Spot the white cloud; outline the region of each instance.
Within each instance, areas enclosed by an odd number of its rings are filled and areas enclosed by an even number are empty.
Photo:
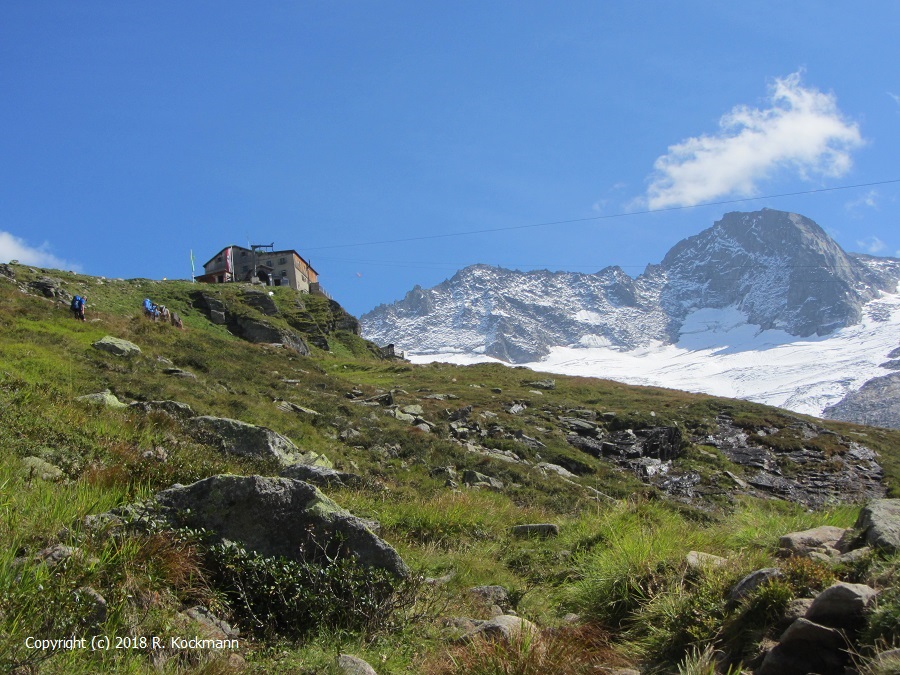
[[[890,97],[894,100],[894,102],[900,106],[900,96],[891,92],[887,92]]]
[[[885,249],[886,247],[885,243],[877,237],[873,235],[861,240],[857,240],[856,243],[864,252],[871,254],[875,254]]]
[[[689,138],[669,148],[668,153],[658,158],[646,197],[649,208],[692,205],[727,195],[751,196],[757,193],[757,184],[778,169],[789,168],[805,179],[813,175],[836,177],[845,174],[851,166],[850,151],[864,144],[857,125],[846,120],[837,107],[834,95],[803,87],[799,71],[773,83],[766,108],[735,107],[720,119],[718,133]]]
[[[864,208],[878,209],[878,199],[879,195],[876,190],[870,190],[858,198],[850,201],[845,204],[845,211],[855,211]]]
[[[37,247],[29,245],[25,240],[4,231],[0,231],[0,261],[17,260],[23,264],[60,269],[79,270],[80,266],[62,259],[51,253],[49,249],[49,243],[45,242]]]

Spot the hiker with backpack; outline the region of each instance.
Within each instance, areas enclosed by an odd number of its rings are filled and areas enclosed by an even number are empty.
[[[85,321],[85,314],[86,298],[79,295],[75,295],[71,303],[70,308],[73,314],[73,318]]]
[[[152,320],[156,321],[159,316],[159,312],[157,307],[149,298],[145,298],[143,302],[143,308],[145,316],[146,316]]]

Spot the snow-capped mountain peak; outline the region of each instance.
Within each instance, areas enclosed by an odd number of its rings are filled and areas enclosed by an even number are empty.
[[[644,383],[722,394],[747,397],[817,414],[875,375],[885,354],[900,344],[900,313],[890,299],[900,279],[900,260],[846,253],[817,223],[799,214],[767,209],[754,212],[729,212],[709,228],[676,244],[658,265],[650,265],[635,279],[616,266],[591,274],[541,271],[523,272],[482,265],[467,267],[432,289],[414,288],[402,301],[381,306],[361,317],[364,336],[379,343],[393,343],[417,360],[452,357],[459,361],[490,358],[573,374],[570,364],[580,364],[573,373],[635,380],[614,375],[613,361],[624,363],[639,353],[650,364],[652,355],[678,349],[680,368],[664,360],[638,378]],[[739,372],[744,361],[763,373],[768,366],[759,351],[786,358],[789,343],[815,345],[837,336],[843,353],[855,343],[874,352],[856,360],[842,356],[838,359],[853,373],[825,367],[821,357],[796,357],[814,371],[818,362],[823,375],[794,373],[796,383],[816,390],[804,393],[770,377],[778,395],[769,395],[764,384],[741,388]],[[693,359],[721,358],[732,354],[728,372],[704,389],[691,372],[704,372],[702,368],[689,366]],[[603,350],[604,373],[590,366],[588,355],[594,350]],[[716,350],[698,346],[711,340],[725,340]],[[875,330],[877,340],[866,337]]]

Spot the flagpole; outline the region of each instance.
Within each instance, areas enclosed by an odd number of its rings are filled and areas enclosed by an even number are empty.
[[[191,275],[192,279],[192,283],[196,283],[195,278],[195,266],[193,252],[191,248],[190,251],[190,257],[192,273]]]

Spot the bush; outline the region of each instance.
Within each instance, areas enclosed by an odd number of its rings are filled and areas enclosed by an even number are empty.
[[[239,625],[262,637],[279,636],[293,638],[301,638],[321,629],[370,633],[392,627],[399,613],[414,604],[418,582],[411,580],[400,580],[385,571],[363,567],[351,559],[325,559],[319,564],[262,556],[231,544],[217,544],[209,547],[206,559],[212,585],[218,590]]]
[[[612,647],[608,634],[592,626],[584,625],[535,634],[523,630],[511,640],[476,640],[465,646],[451,650],[440,665],[426,666],[424,672],[445,675],[543,675],[550,672],[559,675],[579,675],[591,673],[604,672],[606,667],[629,665]]]

